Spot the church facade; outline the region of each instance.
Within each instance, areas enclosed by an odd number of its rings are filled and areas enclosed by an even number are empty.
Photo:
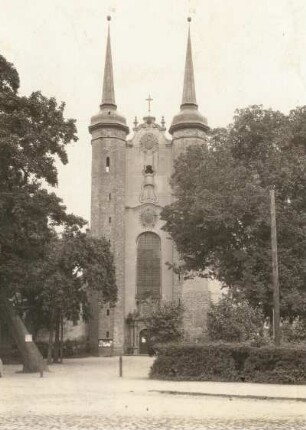
[[[183,285],[183,280],[169,268],[168,263],[173,264],[179,260],[174,244],[167,233],[162,230],[163,223],[160,217],[161,209],[173,201],[169,180],[173,171],[174,161],[188,145],[205,142],[208,129],[207,121],[199,112],[196,97],[190,31],[189,27],[182,100],[179,113],[174,118],[168,132],[173,137],[168,140],[163,120],[159,125],[154,117],[148,114],[139,125],[135,119],[132,138],[126,139],[130,131],[123,116],[118,113],[115,97],[110,33],[108,29],[102,100],[99,112],[91,118],[89,129],[92,137],[92,182],[91,205],[91,234],[97,237],[105,236],[109,241],[114,258],[118,291],[118,302],[113,309],[93,298],[91,304],[93,317],[89,324],[89,341],[91,350],[97,355],[138,354],[147,352],[147,341],[143,318],[148,308],[156,302],[182,300],[191,303],[192,311],[186,325],[192,331],[198,317],[198,326],[202,327],[203,306],[207,306],[210,297],[202,283],[198,288],[195,283]]]

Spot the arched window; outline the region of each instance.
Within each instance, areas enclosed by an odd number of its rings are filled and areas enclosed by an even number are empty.
[[[106,172],[108,173],[110,170],[110,157],[106,157]]]
[[[139,236],[137,244],[137,299],[143,300],[149,298],[157,299],[160,298],[161,280],[161,245],[159,236],[154,233],[146,232]]]

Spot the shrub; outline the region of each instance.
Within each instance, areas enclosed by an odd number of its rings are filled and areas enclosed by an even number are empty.
[[[182,305],[180,303],[170,302],[166,302],[164,303],[153,306],[149,313],[144,317],[144,323],[148,331],[148,337],[151,345],[173,342],[178,342],[182,340],[183,336],[183,314],[184,310]]]
[[[255,341],[262,337],[264,318],[262,312],[258,309],[252,308],[246,300],[240,301],[239,302],[233,299],[230,295],[226,295],[216,304],[212,304],[208,312],[207,326],[208,336],[211,341],[237,342]]]
[[[160,345],[156,346],[157,355],[150,372],[150,378],[161,379],[190,380],[201,381],[238,381],[272,383],[294,383],[299,384],[306,383],[306,351],[299,347],[281,347],[277,348],[269,346],[259,348],[248,345],[239,345],[231,343],[220,343],[216,344],[196,345],[176,344]]]
[[[284,342],[293,343],[305,342],[306,338],[306,322],[302,320],[298,318],[291,322],[287,320],[283,320],[281,324],[281,331],[282,339]]]

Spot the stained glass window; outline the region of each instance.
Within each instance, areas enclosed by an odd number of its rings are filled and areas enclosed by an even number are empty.
[[[160,297],[161,279],[161,245],[159,236],[151,232],[147,232],[139,235],[137,246],[137,299],[144,299],[151,298],[156,299]]]

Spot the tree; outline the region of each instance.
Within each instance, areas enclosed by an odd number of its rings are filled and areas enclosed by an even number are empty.
[[[52,347],[54,338],[54,352],[53,356],[54,362],[58,361],[62,347],[63,324],[64,320],[76,322],[82,317],[86,321],[90,318],[89,299],[91,293],[96,293],[101,303],[108,303],[114,306],[117,296],[117,289],[115,281],[115,273],[112,255],[110,251],[110,246],[107,240],[95,238],[78,230],[72,229],[65,231],[60,238],[56,238],[49,243],[46,257],[39,272],[39,281],[34,289],[28,292],[28,303],[31,303],[30,315],[42,314],[40,320],[45,322],[49,331],[49,345],[48,358],[50,363]]]
[[[306,107],[297,108],[286,115],[276,111],[266,110],[257,105],[237,111],[232,124],[225,129],[216,129],[211,131],[208,145],[189,147],[175,163],[175,169],[171,182],[176,201],[163,210],[162,217],[166,222],[165,227],[174,240],[187,268],[205,272],[205,276],[216,277],[222,284],[231,288],[233,294],[245,297],[253,307],[262,306],[265,315],[272,317],[272,281],[269,202],[269,188],[274,185],[276,192],[279,265],[281,300],[281,316],[293,318],[299,316],[306,318],[306,247],[301,245],[306,239]]]
[[[262,312],[257,307],[256,309],[252,308],[246,300],[240,301],[235,300],[230,294],[222,297],[216,305],[212,303],[208,312],[207,327],[209,339],[212,341],[237,342],[257,341],[262,340],[264,320]]]
[[[180,342],[183,338],[183,329],[182,325],[184,308],[180,303],[170,302],[163,303],[152,306],[150,312],[144,317],[144,323],[148,332],[148,338],[151,345],[172,342]]]
[[[47,287],[52,282],[55,289],[56,277],[63,282],[68,280],[68,272],[60,266],[60,261],[55,259],[56,252],[65,252],[67,267],[70,253],[70,267],[75,267],[79,262],[74,260],[78,251],[83,253],[83,262],[84,273],[81,279],[94,285],[104,277],[94,267],[94,262],[91,267],[88,258],[97,256],[102,246],[105,259],[108,252],[102,243],[94,243],[94,239],[84,238],[80,230],[87,223],[81,218],[67,213],[62,201],[50,189],[58,184],[56,162],[58,158],[64,165],[68,162],[66,148],[69,143],[77,140],[75,120],[64,118],[64,103],[58,104],[54,98],[48,98],[37,92],[24,96],[19,95],[19,76],[13,65],[0,56],[0,250],[0,282],[1,304],[6,313],[13,335],[30,370],[41,368],[41,357],[36,350],[32,354],[31,363],[27,360],[30,346],[24,342],[25,328],[20,320],[15,325],[16,312],[20,303],[23,307],[25,298],[32,298],[37,305],[40,299],[43,305],[42,312],[48,310]],[[104,288],[105,297],[115,298],[116,292],[112,277],[109,284],[104,282],[100,288]],[[79,292],[80,304],[85,302],[79,287],[73,291],[66,288],[67,294]],[[70,285],[76,286],[76,276],[74,272],[70,276]],[[54,269],[53,276],[49,279],[47,267]],[[58,237],[58,228],[65,233],[61,241]],[[71,246],[74,240],[75,249],[67,251],[68,242]],[[76,246],[86,246],[85,250],[79,251]],[[108,266],[105,271],[110,274],[111,270]],[[108,290],[112,284],[112,293]],[[88,249],[96,247],[95,251]]]

